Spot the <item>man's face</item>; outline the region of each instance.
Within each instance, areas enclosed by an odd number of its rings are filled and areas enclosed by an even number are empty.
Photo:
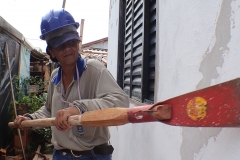
[[[77,40],[69,40],[58,47],[56,48],[52,48],[50,49],[50,53],[52,57],[57,59],[62,67],[69,65],[75,64],[77,61],[79,46],[79,41]]]

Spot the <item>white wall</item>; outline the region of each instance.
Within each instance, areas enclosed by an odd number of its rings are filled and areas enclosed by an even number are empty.
[[[240,77],[240,0],[216,0],[212,1],[206,0],[157,0],[157,54],[156,67],[155,102],[164,100],[189,92],[203,88],[229,80]],[[240,129],[236,128],[201,128],[176,127],[154,122],[156,123],[131,124],[115,127],[110,127],[112,137],[111,141],[115,148],[113,156],[113,160],[210,160],[236,160],[240,159]],[[114,69],[114,74],[118,68],[113,65]],[[110,10],[111,15],[114,11]],[[113,35],[109,34],[109,38]]]
[[[117,76],[117,61],[118,43],[118,34],[119,26],[118,28],[119,22],[119,0],[111,0],[109,10],[110,10],[109,15],[109,30],[108,35],[110,35],[110,37],[108,37],[108,61],[107,68],[111,73],[116,80]]]

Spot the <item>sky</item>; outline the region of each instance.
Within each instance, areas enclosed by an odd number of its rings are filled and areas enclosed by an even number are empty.
[[[42,17],[52,9],[62,9],[63,0],[0,0],[0,16],[3,18],[15,28],[24,35],[34,48],[40,47],[44,52],[46,47],[46,42],[41,40],[39,37],[41,35],[40,26],[41,21]],[[83,40],[83,44],[90,42],[107,37],[108,37],[108,30],[109,10],[110,0],[66,0],[65,9],[70,12],[73,17],[74,17],[75,21],[81,23],[81,19],[84,19]],[[78,32],[80,32],[80,28],[79,26]]]

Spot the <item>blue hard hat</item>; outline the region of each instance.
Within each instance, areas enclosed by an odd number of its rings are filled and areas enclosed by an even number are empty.
[[[76,29],[79,27],[79,23],[75,21],[73,17],[70,13],[63,9],[59,10],[52,10],[43,17],[42,18],[40,29],[41,29],[41,34],[40,39],[45,40],[45,35],[51,32],[66,26],[73,25],[77,28]]]

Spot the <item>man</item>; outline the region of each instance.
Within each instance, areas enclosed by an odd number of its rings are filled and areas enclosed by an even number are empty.
[[[112,146],[108,144],[110,137],[109,131],[107,127],[70,126],[67,122],[69,116],[81,114],[88,111],[117,107],[128,107],[129,102],[127,97],[104,66],[98,60],[90,60],[86,61],[80,57],[78,52],[80,39],[76,30],[79,26],[70,13],[62,9],[60,10],[52,10],[42,18],[41,27],[41,39],[46,40],[47,44],[47,52],[50,56],[51,60],[55,62],[59,62],[60,67],[51,74],[51,82],[48,91],[46,104],[33,114],[27,114],[23,116],[17,116],[14,122],[20,129],[21,127],[20,123],[24,120],[55,117],[55,126],[51,128],[52,130],[52,139],[51,141],[54,146],[53,160],[75,159],[84,160],[110,160],[113,150]]]

